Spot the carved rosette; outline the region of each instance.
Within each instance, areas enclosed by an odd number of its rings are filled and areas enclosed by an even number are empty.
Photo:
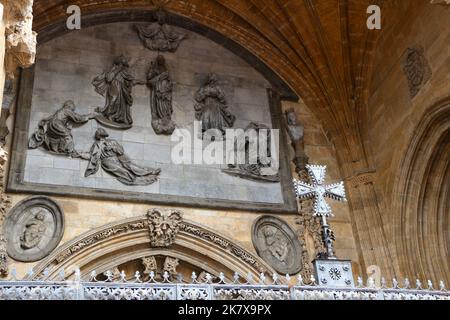
[[[179,230],[182,219],[182,213],[178,211],[174,210],[166,214],[157,209],[151,209],[147,214],[150,243],[151,247],[168,247],[174,242]]]
[[[8,78],[14,78],[14,73],[17,67],[27,68],[34,64],[36,53],[36,41],[37,33],[32,30],[33,16],[32,12],[33,0],[6,0],[2,2],[5,4],[5,33],[6,41],[5,45],[6,49],[5,63],[6,67],[6,73]]]
[[[6,277],[8,274],[8,256],[6,246],[6,239],[3,233],[3,224],[5,220],[8,209],[11,207],[11,201],[9,196],[5,194],[4,189],[4,185],[5,173],[7,158],[7,153],[0,145],[0,277]]]

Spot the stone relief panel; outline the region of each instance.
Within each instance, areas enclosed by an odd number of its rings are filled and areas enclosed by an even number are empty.
[[[423,47],[418,46],[413,48],[408,48],[405,53],[403,59],[403,70],[407,79],[411,99],[414,98],[431,77],[432,73],[431,68],[425,55]]]
[[[76,33],[68,33],[42,44],[38,49],[36,67],[28,73],[31,78],[23,88],[32,92],[29,98],[20,98],[30,106],[19,109],[23,124],[16,122],[17,130],[25,130],[31,149],[23,150],[19,143],[15,143],[16,169],[9,190],[41,190],[46,193],[111,198],[118,197],[143,201],[182,203],[223,206],[229,208],[260,208],[253,203],[285,212],[287,200],[285,183],[290,183],[290,178],[265,184],[263,179],[243,179],[239,176],[225,173],[221,169],[229,169],[226,164],[172,163],[172,151],[177,142],[171,141],[170,132],[176,127],[191,132],[190,150],[192,156],[198,147],[197,129],[195,125],[198,88],[203,88],[208,75],[215,74],[219,82],[201,94],[206,99],[200,99],[204,111],[211,107],[210,117],[224,129],[227,121],[235,128],[245,129],[252,122],[272,128],[274,124],[267,89],[269,85],[266,79],[243,60],[214,42],[198,34],[176,27],[172,29],[188,35],[188,40],[182,42],[177,52],[164,52],[164,64],[159,53],[150,51],[143,46],[133,23],[113,23],[86,28]],[[86,175],[96,130],[108,125],[109,138],[120,144],[130,161],[141,168],[155,168],[153,174],[159,177],[152,183],[125,183],[103,168]],[[86,118],[99,120],[98,112],[115,110],[130,127],[126,129],[92,120],[85,122]],[[77,106],[71,115],[60,107],[69,101]],[[100,74],[102,76],[95,81],[96,87],[90,82]],[[110,62],[122,56],[113,67]],[[226,98],[225,103],[219,101],[222,94]],[[106,78],[115,79],[109,85]],[[52,154],[53,149],[63,157]],[[103,74],[103,69],[112,75]],[[120,122],[113,116],[115,124]],[[206,98],[214,93],[216,97]]]
[[[296,274],[301,270],[302,262],[302,251],[301,246],[295,233],[286,222],[272,216],[262,216],[254,222],[252,230],[252,239],[255,249],[260,257],[274,268],[279,274]]]
[[[63,212],[57,203],[49,198],[42,196],[35,196],[26,199],[20,202],[14,207],[13,207],[8,215],[4,225],[4,230],[7,240],[7,253],[14,259],[19,261],[28,262],[38,261],[46,256],[53,251],[60,241],[64,232],[64,217]]]

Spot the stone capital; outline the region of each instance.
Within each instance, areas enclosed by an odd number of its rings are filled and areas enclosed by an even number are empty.
[[[17,67],[27,68],[34,64],[36,53],[36,41],[37,33],[32,30],[33,16],[32,12],[33,0],[2,0],[3,7],[3,17],[5,24],[5,50],[5,62],[6,74],[8,78],[14,78],[14,73]]]

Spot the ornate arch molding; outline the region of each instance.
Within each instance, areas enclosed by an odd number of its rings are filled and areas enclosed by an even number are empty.
[[[274,270],[262,260],[226,237],[192,221],[184,220],[179,224],[179,232],[173,244],[167,247],[151,248],[150,241],[147,216],[140,216],[105,225],[87,232],[61,246],[50,255],[39,263],[34,269],[34,274],[27,279],[33,279],[44,278],[50,280],[57,279],[59,272],[63,269],[68,277],[72,277],[75,267],[80,267],[82,278],[89,278],[89,274],[94,270],[99,274],[115,266],[151,255],[165,255],[178,258],[209,272],[216,276],[222,271],[230,280],[237,271],[243,278],[252,273],[254,278],[258,279],[260,273],[273,274]],[[49,270],[48,276],[42,277],[45,269]]]
[[[450,221],[449,217],[450,195],[450,96],[434,104],[424,115],[416,128],[412,139],[399,169],[400,175],[396,185],[393,199],[395,216],[394,225],[400,270],[410,277],[431,277],[435,280],[450,280],[450,266],[448,262],[450,258]]]

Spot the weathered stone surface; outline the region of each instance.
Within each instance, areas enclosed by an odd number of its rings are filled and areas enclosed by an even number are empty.
[[[262,216],[254,222],[252,230],[252,238],[254,246],[260,257],[272,266],[275,270],[281,274],[295,274],[299,272],[302,264],[301,247],[295,232],[284,221],[272,216]]]
[[[16,260],[26,262],[37,261],[48,255],[59,243],[64,232],[64,214],[60,206],[55,202],[49,198],[41,196],[35,196],[26,199],[18,203],[9,213],[4,226],[5,234],[7,241],[7,250],[9,255]]]

